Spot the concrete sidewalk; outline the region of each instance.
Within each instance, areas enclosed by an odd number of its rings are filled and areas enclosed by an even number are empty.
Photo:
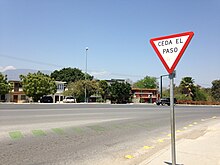
[[[220,121],[218,118],[217,122],[213,125],[208,127],[208,128],[205,133],[201,136],[192,138],[193,137],[189,138],[182,139],[176,142],[176,155],[177,165],[220,165]],[[138,165],[172,165],[171,151],[170,146],[166,148],[161,150],[152,156],[148,159],[144,161],[140,164]]]

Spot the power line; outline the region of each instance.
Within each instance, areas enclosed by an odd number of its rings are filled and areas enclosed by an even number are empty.
[[[0,54],[0,58],[1,57],[7,58],[20,61],[30,62],[31,63],[43,65],[50,66],[58,68],[64,68],[68,66],[57,65],[57,64],[43,62],[35,60],[33,60],[25,58],[17,57],[6,55]],[[130,74],[114,73],[106,72],[106,75],[117,76],[128,77],[143,78],[146,76],[142,75]],[[211,84],[200,83],[196,83],[202,86],[210,86]],[[89,70],[89,72],[99,72],[101,71],[93,70]],[[182,80],[176,79],[174,80],[178,83],[182,82],[180,81]],[[168,81],[168,79],[164,79],[164,81]],[[155,77],[158,79],[160,79],[160,77]]]
[[[5,55],[0,54],[1,57],[3,57],[11,59],[20,61],[24,61],[37,64],[49,66],[58,67],[65,67],[60,65],[55,64],[42,62],[40,61],[32,60],[30,59],[17,57]]]
[[[29,62],[31,63],[43,65],[56,67],[60,68],[64,68],[67,66],[56,65],[58,64],[47,63],[35,60],[33,60],[25,58],[17,57],[6,55],[0,54],[1,57],[7,58],[15,60]],[[145,76],[142,75],[133,75],[129,74],[113,73],[107,72],[107,74],[115,76],[131,77],[135,77],[140,78]],[[93,70],[89,70],[89,72],[101,72],[99,71]]]

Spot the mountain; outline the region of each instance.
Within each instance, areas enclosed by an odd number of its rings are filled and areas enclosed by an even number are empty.
[[[14,69],[12,70],[7,70],[2,73],[5,75],[7,75],[7,79],[9,80],[20,81],[20,80],[19,76],[22,75],[27,75],[29,73],[34,73],[38,72],[38,70],[30,69]],[[42,73],[50,75],[51,73],[51,71],[47,70],[40,70]]]

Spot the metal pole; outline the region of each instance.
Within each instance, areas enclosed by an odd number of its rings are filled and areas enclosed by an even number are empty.
[[[174,82],[175,72],[173,72],[173,73],[169,75],[170,81],[170,107],[171,107],[170,111],[171,127],[171,140],[172,156],[172,165],[176,165],[176,155],[175,140],[175,119],[174,104]]]
[[[86,47],[86,62],[85,75],[85,103],[87,103],[87,91],[86,87],[87,73],[87,55],[88,47]]]
[[[162,98],[162,76],[160,76],[160,98]]]
[[[161,75],[160,78],[160,96],[161,94],[160,98],[162,98],[163,97],[162,92],[163,88],[162,90],[163,87],[162,86],[162,81],[163,83],[162,79],[163,77],[168,76],[170,75]]]

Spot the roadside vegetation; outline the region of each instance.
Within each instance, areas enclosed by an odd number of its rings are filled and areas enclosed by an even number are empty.
[[[11,87],[7,80],[7,76],[4,76],[1,72],[0,74],[0,95],[4,95],[8,93],[10,91]]]
[[[105,102],[109,100],[113,103],[126,103],[131,102],[132,99],[131,88],[137,88],[158,89],[158,83],[156,78],[154,77],[147,76],[140,80],[132,84],[128,83],[127,81],[123,82],[119,82],[115,81],[110,83],[104,80],[95,80],[93,76],[83,73],[80,69],[74,68],[64,68],[60,70],[56,70],[49,75],[44,74],[40,72],[34,73],[30,73],[27,75],[20,75],[21,83],[25,94],[33,99],[34,102],[37,102],[42,96],[56,93],[56,89],[57,90],[55,81],[61,81],[66,83],[66,89],[69,89],[64,91],[64,96],[74,96],[78,102],[85,102],[85,86],[87,99],[92,96],[98,96],[96,102]],[[220,101],[220,80],[216,80],[212,81],[212,88],[204,88],[200,86],[195,84],[195,80],[191,77],[183,77],[179,85],[174,87],[174,92],[175,96],[179,103],[214,104]],[[0,95],[4,95],[10,92],[12,88],[8,82],[7,77],[0,73]],[[163,91],[163,97],[169,97],[169,88]]]
[[[147,76],[142,79],[134,83],[133,86],[135,88],[144,88],[153,89],[157,89],[158,87],[158,83],[156,78],[154,77]]]
[[[56,93],[57,88],[55,82],[55,80],[48,75],[42,73],[38,71],[37,73],[30,73],[26,76],[22,75],[20,75],[21,82],[24,93],[29,97],[32,97],[33,101],[36,102],[42,97],[42,96]]]
[[[212,87],[210,88],[204,88],[196,84],[195,83],[194,79],[191,77],[183,77],[181,81],[179,86],[175,86],[174,89],[174,94],[177,100],[177,103],[196,104],[219,104],[220,98],[220,80],[214,80],[212,83]],[[161,97],[169,97],[169,89],[165,89],[167,90],[163,91],[163,96]]]

